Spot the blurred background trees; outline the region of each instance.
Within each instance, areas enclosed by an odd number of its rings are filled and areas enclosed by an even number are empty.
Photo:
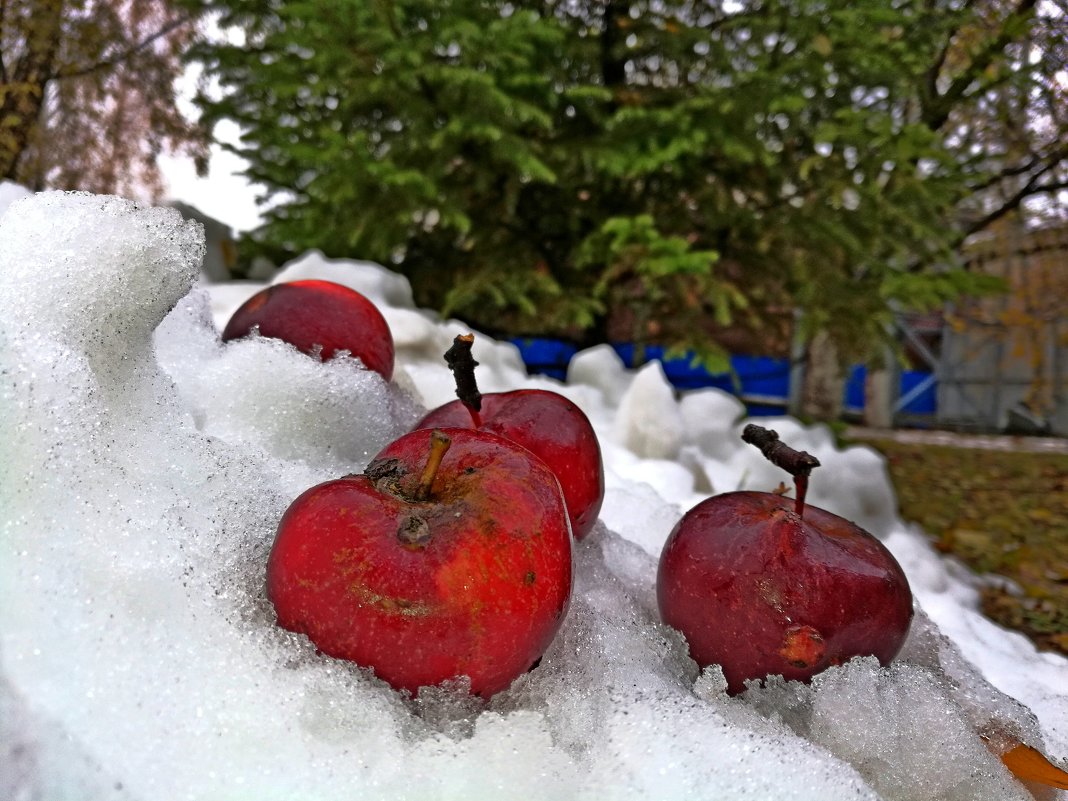
[[[203,161],[207,156],[207,132],[178,109],[176,82],[186,69],[181,57],[197,37],[199,12],[193,4],[167,0],[0,0],[0,179],[9,179],[35,190],[54,188],[157,197],[163,189],[155,159],[164,150],[187,153]]]
[[[329,4],[259,0],[212,2],[225,26],[244,32],[239,44],[203,44],[195,53],[225,90],[223,99],[199,98],[207,122],[234,119],[247,131],[240,152],[275,203],[255,239],[276,258],[316,246],[333,255],[359,255],[393,265],[412,279],[418,301],[492,331],[563,334],[583,342],[619,336],[691,348],[712,362],[721,347],[785,349],[793,310],[803,309],[806,332],[826,331],[844,358],[869,355],[896,307],[927,308],[990,283],[955,266],[953,250],[963,237],[1029,201],[1065,186],[1065,47],[1059,8],[1024,0],[908,0],[893,4],[844,0],[749,0],[734,4],[650,1],[509,3],[486,0],[338,0]]]
[[[991,289],[991,280],[962,268],[956,255],[962,239],[1013,214],[1036,220],[1063,214],[1057,198],[1068,182],[1065,0],[903,0],[894,4],[845,0],[743,0],[734,3],[598,0],[331,0],[0,0],[0,162],[4,176],[30,186],[140,194],[160,187],[154,157],[167,148],[206,158],[206,130],[224,119],[241,125],[248,177],[266,189],[266,221],[242,251],[280,260],[315,246],[330,255],[377,259],[410,276],[418,301],[494,333],[559,335],[583,343],[626,338],[693,350],[713,367],[726,349],[782,355],[790,345],[798,309],[805,339],[820,331],[843,362],[876,354],[896,310],[936,308],[952,297]],[[183,57],[204,69],[201,128],[181,114],[174,92]],[[209,18],[225,35],[205,38],[197,30]]]

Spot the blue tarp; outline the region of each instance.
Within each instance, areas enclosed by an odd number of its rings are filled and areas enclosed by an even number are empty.
[[[853,365],[847,378],[844,403],[845,411],[856,414],[863,412],[865,400],[866,367],[862,365]],[[934,415],[937,407],[937,382],[933,381],[900,410],[905,413],[919,415]],[[899,389],[899,397],[903,398],[915,388],[931,378],[932,373],[926,371],[906,370],[901,372],[901,381]]]
[[[660,359],[666,376],[673,386],[680,390],[713,387],[733,393],[744,401],[751,415],[776,415],[785,413],[789,393],[790,365],[788,360],[768,357],[730,356],[732,372],[710,373],[698,364],[693,364],[691,355],[665,357],[665,348],[656,345],[638,346],[632,343],[617,343],[612,346],[626,365],[635,368],[653,359]],[[516,338],[511,340],[518,348],[529,373],[546,375],[565,380],[568,365],[578,348],[564,341],[547,338]],[[846,382],[844,403],[846,412],[857,414],[863,411],[866,370],[863,365],[856,365],[851,370]],[[934,414],[936,407],[937,385],[933,382],[901,411],[913,414]],[[919,371],[903,371],[899,395],[904,396],[915,387],[930,378],[930,373]]]

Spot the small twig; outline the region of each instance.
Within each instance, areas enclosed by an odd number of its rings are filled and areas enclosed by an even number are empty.
[[[444,357],[449,369],[453,372],[456,384],[456,395],[475,417],[481,409],[481,402],[482,396],[478,388],[473,369],[479,364],[472,356],[472,348],[474,340],[474,334],[456,335],[452,346],[445,352]]]
[[[777,432],[754,424],[748,424],[742,431],[742,440],[757,447],[768,461],[793,475],[797,494],[795,501],[795,511],[799,516],[803,516],[805,497],[807,493],[808,478],[813,468],[820,466],[819,460],[807,452],[794,450],[781,441]]]
[[[793,476],[808,476],[813,468],[820,466],[818,459],[807,452],[792,449],[780,440],[777,432],[754,424],[747,424],[742,433],[743,441],[756,446],[771,463],[785,470]]]

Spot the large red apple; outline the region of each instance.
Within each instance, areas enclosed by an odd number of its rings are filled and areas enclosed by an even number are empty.
[[[560,482],[575,538],[582,539],[597,521],[604,495],[604,471],[599,443],[589,420],[579,407],[558,393],[540,389],[528,389],[497,393],[479,393],[474,382],[473,369],[476,364],[470,356],[473,335],[460,335],[445,358],[457,375],[459,400],[447,403],[429,412],[415,427],[422,428],[449,426],[474,428],[494,433],[517,443],[532,452],[548,465]]]
[[[744,681],[778,674],[788,679],[806,680],[828,667],[862,655],[874,655],[885,665],[897,654],[906,637],[913,613],[912,596],[905,574],[889,551],[874,537],[850,521],[804,502],[802,480],[796,502],[779,494],[747,491],[727,493],[709,498],[690,510],[671,532],[661,554],[657,582],[658,603],[663,621],[684,633],[692,658],[701,666],[721,664],[731,693],[744,691]],[[797,473],[804,479],[817,460],[781,445],[774,433],[748,425],[745,433],[778,452],[779,461],[800,465],[796,457],[808,457]],[[754,429],[772,436],[762,438]]]
[[[223,330],[222,339],[226,341],[246,336],[256,327],[261,335],[286,341],[308,354],[317,355],[324,360],[332,358],[337,351],[345,350],[362,361],[366,367],[379,373],[387,380],[391,379],[394,366],[394,343],[386,320],[371,301],[351,288],[332,282],[320,280],[303,280],[272,285],[256,293],[237,309]]]
[[[323,483],[302,493],[283,515],[267,566],[267,592],[282,627],[307,634],[322,652],[369,668],[395,688],[412,691],[459,676],[469,676],[473,695],[488,696],[503,689],[538,660],[555,635],[568,607],[572,584],[571,535],[560,488],[550,469],[524,449],[491,433],[465,429],[419,430],[409,433],[387,446],[363,473]]]

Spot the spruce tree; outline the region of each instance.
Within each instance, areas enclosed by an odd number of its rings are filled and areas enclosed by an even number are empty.
[[[1039,174],[1034,192],[1057,175],[1066,153],[1038,129],[1013,156],[997,150],[996,128],[1008,125],[984,98],[1023,98],[1048,75],[1027,61],[1027,42],[1054,40],[1052,22],[1027,3],[908,0],[893,4],[847,0],[746,0],[733,4],[655,0],[517,3],[500,0],[227,0],[216,3],[223,25],[244,31],[241,44],[207,46],[196,53],[225,91],[223,99],[200,98],[208,122],[233,119],[246,129],[241,153],[272,204],[257,245],[279,258],[315,246],[330,255],[378,259],[410,276],[418,301],[490,331],[560,334],[587,342],[620,336],[694,350],[714,366],[724,345],[769,351],[784,348],[794,309],[803,309],[806,331],[826,330],[847,358],[866,355],[886,333],[893,308],[933,306],[985,283],[955,266],[952,254],[976,209],[976,193]]]

